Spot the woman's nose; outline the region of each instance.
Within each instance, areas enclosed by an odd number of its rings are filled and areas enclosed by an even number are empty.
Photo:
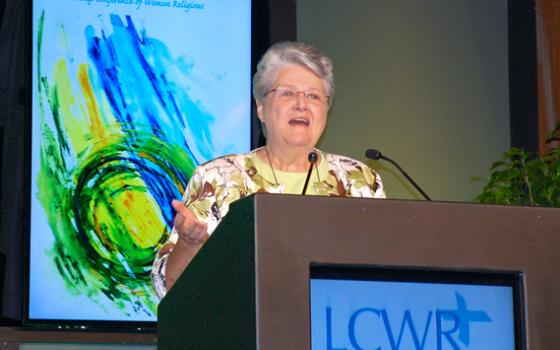
[[[306,109],[307,107],[307,98],[305,94],[305,92],[301,91],[296,93],[295,102],[295,107],[301,109]]]

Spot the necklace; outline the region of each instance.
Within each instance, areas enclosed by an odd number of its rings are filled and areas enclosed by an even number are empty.
[[[280,185],[278,180],[273,166],[272,165],[271,159],[269,154],[268,147],[266,146],[264,146],[268,162],[274,178],[275,183],[276,187]],[[316,171],[317,178],[317,182],[320,182],[319,170],[318,167],[317,162],[314,162],[315,167]]]
[[[275,185],[278,186],[279,186],[279,183],[274,169],[272,165],[271,159],[269,153],[268,148],[269,147],[265,146],[265,149],[269,165],[273,175],[275,181]]]

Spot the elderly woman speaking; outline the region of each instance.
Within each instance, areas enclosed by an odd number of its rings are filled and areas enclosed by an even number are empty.
[[[193,173],[182,201],[175,200],[171,203],[177,213],[174,222],[174,229],[169,240],[157,254],[152,273],[153,284],[159,297],[163,297],[199,250],[227,212],[231,203],[256,192],[299,194],[307,183],[308,170],[313,172],[306,193],[315,195],[384,198],[385,194],[380,177],[365,164],[349,158],[318,151],[315,147],[325,127],[328,113],[334,94],[332,66],[331,60],[314,47],[298,42],[286,42],[272,45],[259,62],[253,81],[253,92],[258,116],[262,124],[267,144],[247,154],[229,155],[213,160],[198,167]],[[310,163],[309,154],[314,153],[317,159]]]

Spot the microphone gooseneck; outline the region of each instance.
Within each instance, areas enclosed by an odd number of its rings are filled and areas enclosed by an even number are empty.
[[[316,162],[318,158],[318,156],[316,152],[313,151],[309,153],[308,158],[310,165],[304,185],[302,192],[302,195],[305,195],[310,178],[313,168],[313,167]]]
[[[391,159],[383,155],[380,151],[373,149],[368,149],[365,153],[366,157],[371,159],[376,160],[382,159],[387,161],[394,165],[401,173],[422,195],[427,201],[433,201],[419,186],[398,164]]]

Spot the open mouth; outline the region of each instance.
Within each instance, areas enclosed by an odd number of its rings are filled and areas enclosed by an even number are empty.
[[[290,125],[296,125],[307,126],[311,123],[310,122],[308,119],[302,118],[292,118],[294,119],[290,119],[289,122]]]

